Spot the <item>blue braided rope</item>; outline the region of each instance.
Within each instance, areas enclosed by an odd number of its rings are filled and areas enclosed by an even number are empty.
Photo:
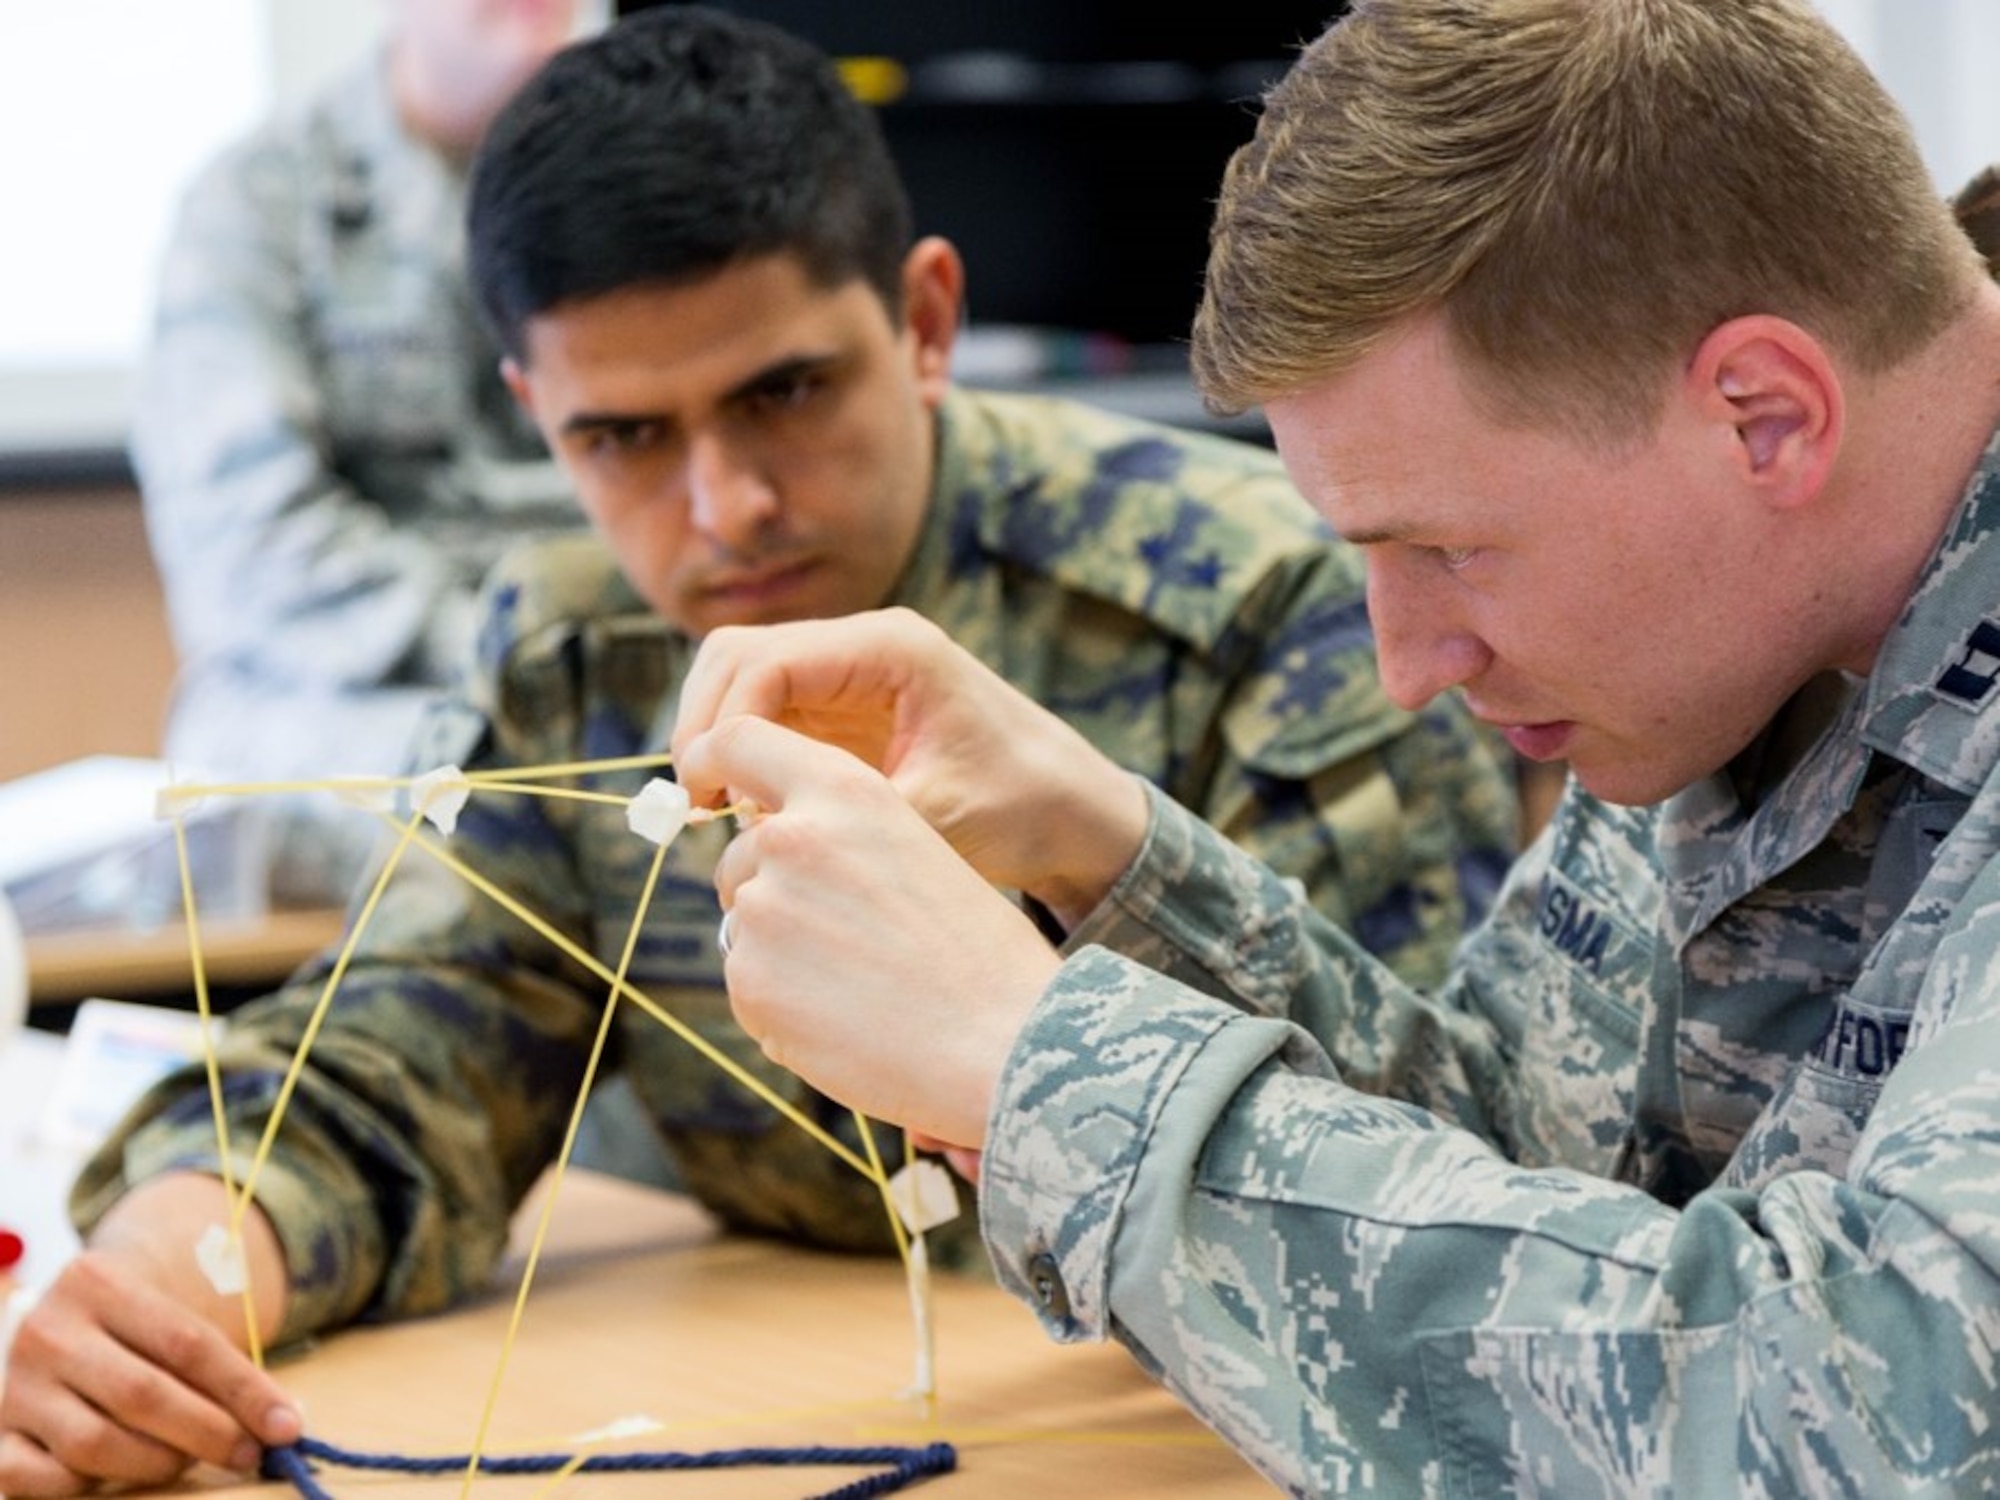
[[[897,1491],[923,1477],[955,1471],[957,1455],[950,1443],[934,1443],[918,1448],[890,1446],[848,1447],[750,1448],[699,1453],[665,1451],[591,1455],[577,1465],[579,1472],[639,1472],[761,1466],[889,1466],[889,1470],[813,1496],[808,1500],[863,1500]],[[354,1452],[316,1439],[302,1438],[299,1443],[266,1449],[261,1468],[263,1477],[288,1481],[307,1500],[334,1500],[315,1478],[309,1459],[346,1468],[421,1474],[462,1473],[472,1461],[468,1455],[425,1458]],[[573,1456],[556,1454],[479,1457],[478,1472],[495,1475],[551,1473],[570,1465]]]

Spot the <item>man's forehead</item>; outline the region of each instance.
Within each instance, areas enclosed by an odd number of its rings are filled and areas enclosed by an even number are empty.
[[[691,285],[648,284],[562,303],[526,321],[522,367],[546,396],[563,389],[594,402],[654,404],[662,400],[718,400],[787,368],[833,359],[860,337],[866,309],[852,306],[849,297],[762,277],[745,280],[727,273]]]
[[[1574,479],[1586,463],[1571,441],[1556,432],[1505,422],[1474,394],[1452,350],[1441,318],[1417,318],[1350,365],[1266,401],[1265,414],[1277,449],[1295,485],[1342,535],[1361,541],[1419,540],[1427,543],[1478,515],[1491,523],[1494,498],[1540,487],[1542,479]]]
[[[1320,392],[1276,399],[1265,408],[1276,448],[1295,486],[1345,535],[1367,531],[1388,539],[1415,527],[1409,516],[1432,485],[1411,445],[1372,426],[1340,401],[1337,394]]]

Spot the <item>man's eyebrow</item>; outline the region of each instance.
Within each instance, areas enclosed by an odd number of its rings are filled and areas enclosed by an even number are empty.
[[[1404,541],[1416,532],[1416,528],[1406,524],[1396,523],[1387,523],[1359,529],[1335,528],[1342,540],[1350,545],[1365,546]]]
[[[657,414],[637,411],[579,411],[566,418],[560,428],[566,434],[581,434],[602,429],[666,420]]]
[[[758,370],[723,393],[718,404],[725,405],[753,398],[766,391],[786,385],[838,363],[842,355],[831,351],[799,354],[786,357]],[[586,410],[573,413],[560,425],[565,434],[586,434],[592,431],[644,423],[671,423],[674,419],[666,413],[646,410]]]
[[[758,371],[726,392],[722,400],[726,403],[754,396],[773,387],[786,385],[803,376],[810,375],[837,362],[840,356],[833,351],[796,354],[780,360]]]

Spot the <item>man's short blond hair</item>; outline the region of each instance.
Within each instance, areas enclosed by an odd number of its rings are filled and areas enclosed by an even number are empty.
[[[1440,308],[1477,391],[1500,416],[1618,441],[1649,429],[1668,381],[1711,328],[1735,316],[1764,312],[1796,321],[1863,372],[1887,369],[1932,339],[1964,304],[1980,272],[1896,105],[1829,23],[1794,0],[1359,0],[1308,49],[1267,96],[1254,139],[1232,158],[1221,192],[1193,348],[1195,375],[1212,407],[1235,412],[1349,367],[1408,317]]]

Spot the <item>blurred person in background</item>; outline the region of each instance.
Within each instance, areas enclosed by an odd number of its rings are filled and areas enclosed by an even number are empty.
[[[475,592],[498,553],[522,537],[582,528],[583,518],[540,437],[501,384],[498,356],[466,286],[463,219],[467,166],[488,125],[522,82],[561,45],[603,25],[604,0],[386,0],[382,42],[301,107],[277,116],[207,164],[184,192],[164,259],[130,444],[180,667],[164,733],[164,752],[178,777],[266,782],[395,772],[420,713],[471,639]],[[272,895],[298,901],[343,899],[375,836],[375,821],[330,798],[281,800]]]

